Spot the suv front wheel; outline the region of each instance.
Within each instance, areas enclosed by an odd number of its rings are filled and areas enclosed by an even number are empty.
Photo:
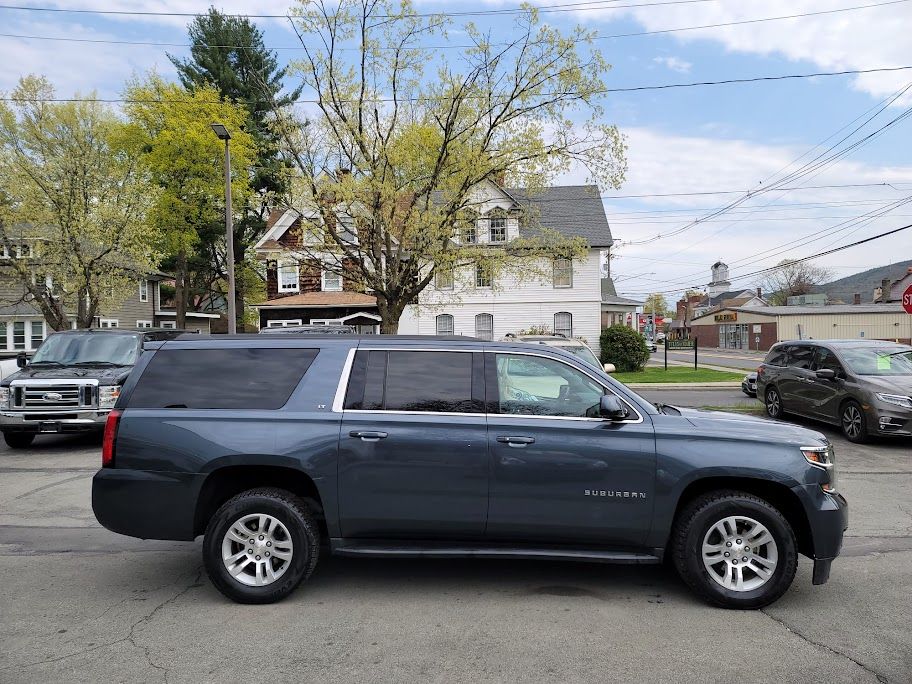
[[[717,491],[697,497],[682,510],[675,523],[671,543],[672,558],[681,577],[695,592],[708,602],[725,608],[756,609],[771,604],[784,594],[793,581],[797,568],[797,552],[794,532],[783,515],[766,501],[748,493],[733,491]]]
[[[29,447],[33,442],[35,438],[35,434],[26,432],[4,432],[3,435],[5,443],[12,449],[21,449]]]
[[[258,488],[238,494],[220,507],[207,526],[203,546],[203,559],[208,576],[217,589],[229,598],[240,603],[255,604],[271,603],[283,599],[311,574],[317,562],[320,548],[319,527],[310,508],[300,499],[287,491],[275,488]]]

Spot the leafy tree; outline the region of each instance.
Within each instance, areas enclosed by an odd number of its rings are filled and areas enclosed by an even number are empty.
[[[191,44],[189,60],[168,55],[186,89],[193,91],[200,88],[214,87],[222,99],[233,101],[245,108],[247,116],[242,128],[252,137],[255,148],[250,171],[250,190],[245,202],[238,205],[240,217],[234,224],[234,251],[238,269],[236,285],[237,293],[237,312],[244,313],[245,294],[252,288],[262,291],[262,280],[246,262],[250,248],[263,233],[270,203],[287,191],[288,166],[279,154],[280,136],[273,124],[274,110],[286,108],[298,98],[301,88],[282,94],[286,68],[279,68],[275,54],[266,48],[261,31],[246,17],[228,16],[211,7],[207,14],[196,17],[188,27]],[[208,251],[201,244],[200,252]]]
[[[125,145],[124,125],[109,108],[93,101],[53,102],[54,90],[44,77],[30,76],[21,79],[9,104],[0,102],[0,240],[11,258],[2,261],[4,276],[15,280],[22,289],[18,300],[34,304],[54,330],[90,327],[99,312],[121,304],[137,281],[157,266],[156,233],[145,226],[145,217],[157,194],[137,170],[136,152]]]
[[[247,171],[256,149],[253,140],[242,128],[247,112],[240,106],[220,100],[218,92],[211,86],[197,88],[192,92],[152,74],[145,82],[135,82],[128,86],[126,111],[129,118],[128,132],[131,146],[140,154],[142,166],[152,181],[160,190],[149,217],[149,223],[162,237],[162,247],[168,258],[167,264],[175,273],[175,304],[177,327],[184,327],[187,308],[191,300],[194,269],[207,267],[209,260],[217,257],[213,246],[217,239],[219,219],[224,215],[224,145],[212,132],[210,124],[215,121],[223,123],[231,132],[232,194],[243,203],[250,194]],[[200,247],[203,237],[207,236],[208,252]],[[202,265],[193,263],[194,255],[203,257]]]
[[[316,102],[317,113],[305,128],[282,116],[278,123],[299,178],[293,206],[313,221],[314,239],[301,248],[303,261],[318,259],[351,283],[376,294],[382,333],[396,333],[402,312],[431,282],[437,269],[467,270],[481,262],[495,274],[506,271],[523,278],[545,275],[554,256],[581,256],[587,245],[536,227],[533,211],[525,211],[526,236],[493,250],[459,238],[473,220],[477,187],[488,180],[520,188],[530,196],[573,165],[582,166],[602,186],[618,187],[625,173],[624,142],[616,127],[600,123],[603,112],[597,101],[608,65],[592,44],[594,34],[580,27],[566,35],[541,21],[533,7],[519,15],[512,38],[498,30],[496,44],[471,23],[462,27],[471,46],[455,56],[429,53],[421,44],[445,38],[446,18],[415,13],[410,2],[343,0],[339,3],[301,2],[292,14],[305,56],[292,67]],[[436,68],[431,77],[424,72],[427,66]]]
[[[664,295],[660,293],[649,294],[644,303],[644,313],[649,314],[653,314],[658,316],[665,317],[669,314],[669,308],[668,303]]]
[[[600,337],[600,359],[602,363],[613,363],[619,372],[629,372],[640,371],[646,364],[650,357],[650,353],[646,346],[644,337],[634,330],[624,325],[614,325],[602,330]]]
[[[800,261],[787,259],[778,263],[774,270],[769,273],[761,284],[763,291],[769,293],[767,298],[771,305],[786,305],[788,297],[813,293],[819,286],[832,278],[832,272],[825,268],[817,266],[807,261]]]

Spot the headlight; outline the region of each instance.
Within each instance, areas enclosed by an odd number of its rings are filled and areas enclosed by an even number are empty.
[[[0,409],[9,409],[10,395],[10,391],[9,387],[0,387]]]
[[[120,394],[121,390],[121,386],[101,386],[99,389],[99,408],[113,408]]]
[[[805,458],[810,464],[826,471],[829,476],[828,482],[822,485],[822,489],[828,493],[836,493],[836,475],[834,453],[832,445],[826,446],[807,446],[799,447]]]
[[[879,393],[875,393],[875,396],[880,400],[884,402],[912,409],[912,397],[901,395]]]

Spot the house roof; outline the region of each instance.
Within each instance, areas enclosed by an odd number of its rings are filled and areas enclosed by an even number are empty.
[[[904,311],[900,303],[890,303],[888,304],[868,304],[854,305],[850,304],[807,306],[769,306],[756,308],[738,307],[726,307],[706,313],[694,318],[693,321],[715,315],[723,311],[734,311],[766,316],[811,315],[817,314],[832,315],[858,313],[862,314],[875,313],[899,313]]]
[[[601,302],[603,304],[614,305],[637,306],[643,305],[643,301],[636,300],[620,296],[603,296]]]
[[[746,289],[735,291],[726,291],[713,296],[709,296],[704,300],[706,303],[701,302],[701,306],[716,306],[724,303],[728,300],[735,300],[745,298],[744,301],[747,301],[755,295],[754,290]]]
[[[592,247],[609,247],[614,243],[598,187],[594,185],[577,185],[573,186],[550,186],[530,196],[523,189],[511,188],[503,189],[519,203],[534,210],[533,221],[542,227],[554,230],[568,237],[581,237]]]
[[[259,308],[322,307],[359,306],[372,307],[376,306],[376,297],[356,292],[323,292],[308,292],[270,300],[253,306]]]

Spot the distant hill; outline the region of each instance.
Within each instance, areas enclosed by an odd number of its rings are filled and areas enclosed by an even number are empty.
[[[848,304],[852,303],[854,294],[860,292],[862,303],[870,303],[873,299],[874,288],[880,286],[883,279],[888,278],[892,281],[898,280],[906,274],[909,267],[912,267],[912,259],[872,269],[836,280],[818,287],[815,291],[826,293],[830,301],[840,300]]]

